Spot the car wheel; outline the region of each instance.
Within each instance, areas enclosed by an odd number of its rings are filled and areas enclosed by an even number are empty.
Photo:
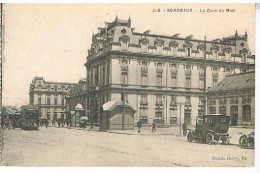
[[[228,145],[230,141],[230,138],[226,136],[221,138],[223,144]]]
[[[241,148],[246,148],[247,146],[247,136],[246,135],[242,135],[239,140],[239,144]]]
[[[188,132],[187,138],[188,142],[192,142],[193,138],[193,136],[191,132]]]
[[[214,139],[214,137],[213,133],[209,132],[208,134],[207,132],[206,139],[205,140],[207,144],[212,144]]]

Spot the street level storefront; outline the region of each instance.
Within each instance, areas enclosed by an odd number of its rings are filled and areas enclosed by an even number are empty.
[[[231,126],[253,126],[255,123],[255,72],[246,72],[248,73],[243,73],[232,75],[230,75],[223,79],[219,85],[213,88],[207,93],[208,101],[208,112],[212,114],[218,113],[226,115],[230,115],[231,118],[230,123]]]
[[[110,101],[106,103],[102,106],[100,121],[101,122],[100,126],[100,130],[102,131],[111,130],[133,130],[134,128],[134,115],[136,111],[131,105],[122,101]]]

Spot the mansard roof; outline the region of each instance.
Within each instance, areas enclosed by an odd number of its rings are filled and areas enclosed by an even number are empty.
[[[231,75],[230,75],[226,77],[215,87],[210,90],[209,93],[214,92],[221,92],[233,90],[253,89],[255,88],[255,73],[253,70],[252,72],[242,73]]]

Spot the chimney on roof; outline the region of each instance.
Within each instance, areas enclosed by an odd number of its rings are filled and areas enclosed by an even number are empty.
[[[148,30],[143,33],[149,35],[151,32],[151,30]]]

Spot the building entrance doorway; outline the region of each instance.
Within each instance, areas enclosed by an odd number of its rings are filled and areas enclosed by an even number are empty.
[[[238,116],[238,106],[231,106],[230,110],[231,120],[231,126],[237,126]]]

